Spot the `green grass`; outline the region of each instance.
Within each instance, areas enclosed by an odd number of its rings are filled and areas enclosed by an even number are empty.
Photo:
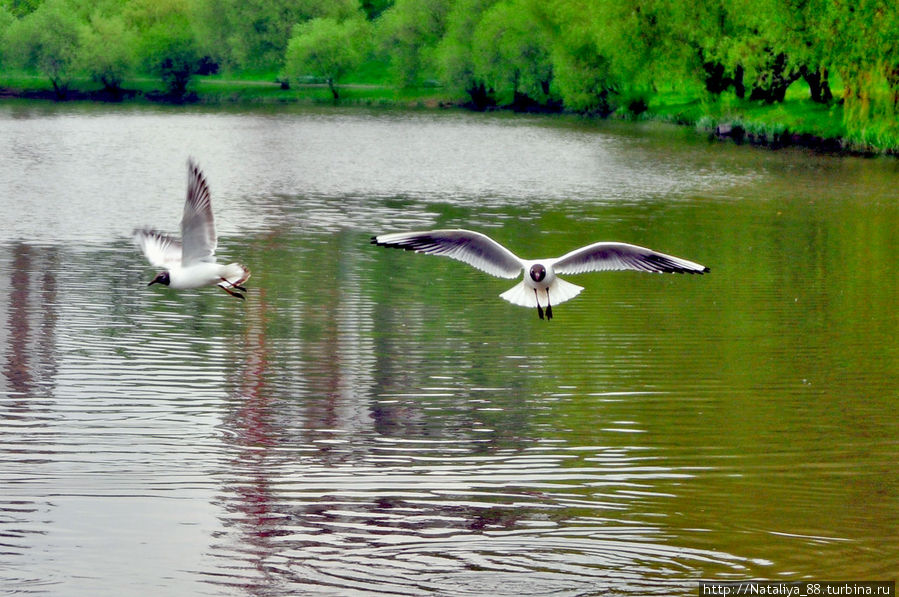
[[[646,114],[640,117],[693,126],[708,132],[714,132],[718,126],[740,127],[745,133],[745,140],[767,144],[780,141],[797,142],[830,150],[834,149],[862,153],[899,153],[899,124],[892,115],[872,113],[861,123],[854,123],[844,114],[843,103],[837,100],[825,105],[810,101],[808,86],[800,79],[789,88],[784,103],[772,104],[738,99],[731,93],[712,99],[700,89],[682,90],[664,89],[653,97]],[[831,82],[835,99],[842,95],[841,83],[837,80]],[[884,97],[878,97],[877,102],[884,104],[888,90],[883,90]]]
[[[748,132],[789,132],[799,134],[810,134],[826,138],[839,138],[845,136],[846,132],[842,115],[842,108],[840,104],[822,105],[806,100],[788,99],[784,103],[768,105],[761,102],[733,101],[704,102],[700,100],[672,103],[662,100],[657,103],[651,103],[649,111],[651,117],[681,124],[689,124],[711,129],[720,124],[738,125]]]
[[[226,73],[208,76],[194,76],[187,90],[196,103],[212,105],[245,104],[334,104],[332,94],[324,82],[291,83],[288,89],[282,88],[278,72],[256,72],[252,73]],[[385,70],[370,68],[354,73],[337,86],[340,96],[339,105],[425,107],[438,106],[450,95],[443,89],[432,85],[415,88],[398,89],[388,84]],[[49,79],[43,76],[20,72],[1,72],[0,77],[0,96],[51,97],[54,91]],[[148,77],[132,77],[124,81],[122,88],[135,93],[125,101],[131,102],[149,102],[162,97],[163,91],[160,80]],[[75,78],[69,82],[70,99],[89,99],[91,94],[101,91],[102,86],[86,78]]]

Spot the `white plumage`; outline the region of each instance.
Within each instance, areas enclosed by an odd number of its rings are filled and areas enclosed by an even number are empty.
[[[372,243],[381,246],[406,249],[421,253],[446,256],[463,262],[492,275],[505,278],[522,277],[522,281],[499,296],[515,305],[537,309],[539,317],[543,318],[545,305],[547,319],[552,318],[552,307],[577,296],[584,289],[561,279],[556,274],[575,274],[598,271],[633,270],[657,273],[705,273],[710,270],[703,265],[631,244],[614,242],[599,242],[572,251],[558,258],[531,260],[522,259],[500,244],[483,234],[463,229],[450,229],[416,232],[384,234],[372,238]]]
[[[188,160],[188,187],[181,224],[181,240],[151,229],[138,229],[134,231],[134,239],[150,263],[156,267],[165,268],[148,285],[159,283],[175,289],[187,289],[216,285],[233,296],[244,299],[240,291],[247,291],[242,285],[250,276],[250,270],[238,263],[218,264],[214,256],[217,242],[209,189],[203,174],[193,160]]]

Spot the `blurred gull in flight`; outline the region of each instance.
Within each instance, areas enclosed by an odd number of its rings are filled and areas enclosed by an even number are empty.
[[[556,274],[577,274],[596,271],[633,270],[657,273],[707,273],[709,268],[693,262],[634,245],[615,242],[599,242],[574,250],[559,258],[524,260],[484,234],[462,229],[448,229],[417,232],[384,234],[372,238],[372,243],[381,246],[405,249],[421,253],[446,256],[466,263],[489,274],[504,278],[524,277],[521,282],[499,296],[512,304],[531,308],[536,307],[540,318],[544,318],[544,305],[547,320],[552,318],[552,304],[558,305],[577,296],[584,288],[562,280]]]
[[[208,185],[203,174],[193,160],[188,160],[188,189],[181,224],[181,241],[152,229],[138,229],[134,231],[134,238],[151,264],[164,269],[147,286],[157,283],[176,289],[188,289],[216,285],[231,295],[243,300],[246,289],[242,285],[250,276],[250,271],[240,263],[218,264],[214,256],[217,240]]]

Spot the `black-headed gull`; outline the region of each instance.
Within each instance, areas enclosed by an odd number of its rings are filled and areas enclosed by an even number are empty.
[[[552,319],[552,304],[558,305],[577,296],[584,288],[562,280],[556,274],[575,274],[598,271],[621,270],[635,270],[656,273],[707,273],[709,268],[693,262],[634,245],[616,242],[599,242],[572,251],[558,258],[530,260],[521,259],[502,245],[482,233],[461,229],[449,229],[387,234],[372,237],[372,243],[381,246],[405,249],[421,253],[446,256],[466,263],[489,274],[504,278],[524,277],[520,283],[499,296],[515,305],[532,308],[536,306],[539,318],[544,319],[544,304],[547,319]]]
[[[244,295],[237,291],[247,292],[242,285],[250,276],[250,270],[238,263],[218,264],[214,256],[217,241],[209,189],[203,174],[193,160],[188,159],[188,189],[181,224],[181,241],[152,229],[138,229],[134,231],[134,240],[141,248],[148,261],[154,266],[164,268],[147,286],[157,283],[176,289],[188,289],[216,285],[232,296],[244,299]]]

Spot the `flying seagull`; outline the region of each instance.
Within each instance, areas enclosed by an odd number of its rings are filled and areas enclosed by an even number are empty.
[[[152,229],[135,229],[134,239],[152,265],[163,269],[147,286],[157,283],[176,289],[187,289],[216,285],[232,296],[243,300],[246,288],[241,285],[250,277],[250,270],[238,263],[218,264],[214,256],[217,240],[208,185],[202,172],[193,160],[188,159],[188,189],[181,224],[181,240]]]
[[[633,270],[657,273],[707,273],[709,268],[693,262],[634,245],[616,242],[598,242],[572,251],[559,258],[528,260],[522,259],[500,244],[482,233],[462,229],[448,229],[416,232],[386,234],[372,237],[372,243],[381,246],[405,249],[421,253],[446,256],[466,263],[489,274],[504,278],[515,278],[522,274],[523,281],[499,296],[512,304],[530,308],[536,307],[540,319],[544,318],[544,305],[547,320],[552,318],[552,304],[559,304],[577,296],[584,288],[562,280],[556,274],[576,274],[596,271]]]

